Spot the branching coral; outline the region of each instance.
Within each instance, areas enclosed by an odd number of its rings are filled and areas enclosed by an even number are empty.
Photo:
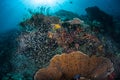
[[[51,59],[53,55],[56,55],[53,52],[57,46],[57,45],[54,40],[50,40],[47,35],[47,33],[49,30],[51,24],[56,24],[60,21],[59,20],[57,17],[47,16],[41,14],[37,14],[33,15],[30,19],[25,20],[27,21],[21,22],[21,26],[25,28],[23,32],[20,35],[18,39],[19,42],[18,53],[23,54],[29,58],[30,60],[34,61],[36,66],[39,67],[37,66],[41,67],[47,64],[50,59]],[[26,27],[29,26],[30,26],[34,28],[36,30],[31,31],[27,32],[29,31],[26,31]],[[57,25],[57,29],[59,26],[60,25]],[[34,25],[34,26],[32,25],[33,23]]]
[[[71,52],[73,53],[67,54],[63,53],[62,55],[56,55],[52,58],[48,67],[46,68],[41,69],[37,72],[35,76],[35,80],[44,80],[43,78],[47,78],[46,80],[62,80],[62,79],[66,80],[70,79],[69,80],[73,79],[74,76],[78,74],[81,74],[79,75],[83,76],[88,79],[88,78],[94,80],[100,80],[105,78],[110,74],[112,73],[114,69],[113,66],[112,62],[108,59],[107,58],[94,56],[90,57],[87,55],[81,52],[77,51],[75,52]],[[42,76],[43,74],[44,76],[44,77]],[[57,75],[56,73],[57,71]]]

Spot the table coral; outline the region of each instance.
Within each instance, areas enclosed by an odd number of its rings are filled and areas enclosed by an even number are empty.
[[[63,80],[61,79],[66,80],[72,80],[75,75],[79,74],[87,79],[94,80],[100,80],[104,79],[110,74],[114,71],[113,65],[111,61],[109,59],[102,57],[93,56],[89,57],[89,56],[81,52],[77,51],[75,52],[73,52],[68,54],[64,53],[60,55],[55,55],[50,61],[50,63],[48,67],[46,68],[41,69],[38,71],[37,72],[35,76],[35,80],[44,80],[42,75],[46,76],[47,79],[45,80],[51,80],[49,79],[58,80]]]

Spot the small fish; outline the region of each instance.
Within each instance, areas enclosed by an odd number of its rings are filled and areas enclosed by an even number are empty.
[[[61,25],[59,24],[54,24],[53,29],[55,29],[56,30],[61,28]]]
[[[80,75],[78,74],[74,76],[74,80],[79,80],[80,79]]]

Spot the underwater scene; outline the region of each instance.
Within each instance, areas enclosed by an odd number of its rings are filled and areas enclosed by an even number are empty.
[[[120,0],[2,0],[0,3],[0,80],[120,80]]]

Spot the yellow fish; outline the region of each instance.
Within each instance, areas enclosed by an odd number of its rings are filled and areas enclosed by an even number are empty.
[[[55,29],[60,29],[61,28],[60,24],[54,24],[54,29],[57,30]]]

